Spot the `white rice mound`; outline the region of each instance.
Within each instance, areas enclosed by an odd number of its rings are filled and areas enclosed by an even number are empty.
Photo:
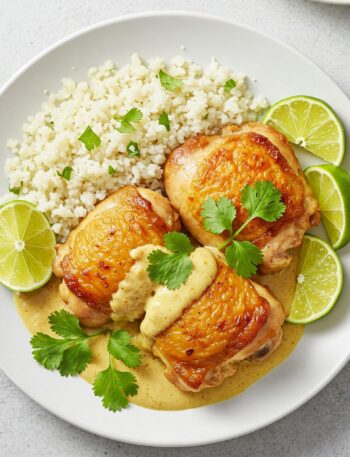
[[[89,70],[87,81],[79,82],[67,78],[62,80],[62,88],[56,93],[48,94],[48,101],[42,104],[41,111],[29,118],[22,128],[23,136],[21,142],[11,139],[6,143],[14,155],[5,163],[10,188],[21,187],[20,197],[11,193],[11,198],[20,198],[34,203],[39,210],[46,213],[59,241],[64,241],[73,227],[104,198],[119,187],[129,184],[144,186],[154,190],[161,190],[163,167],[168,153],[187,138],[200,133],[213,133],[226,124],[237,124],[256,120],[258,114],[269,105],[263,96],[254,97],[247,88],[245,76],[219,64],[215,59],[204,69],[182,56],[175,56],[168,65],[160,58],[154,58],[144,61],[135,53],[130,63],[118,69],[110,60],[103,65]],[[112,117],[125,115],[132,108],[139,108],[143,114],[142,120],[133,126],[137,129],[131,133],[119,133],[116,129],[120,124]],[[158,76],[160,68],[174,77],[184,80],[182,87],[174,92],[167,91],[161,86]],[[90,152],[78,139],[88,125],[101,139],[101,145]],[[126,147],[131,140],[139,144],[140,157],[129,158]],[[168,114],[171,128],[169,132],[157,120],[163,111]],[[73,168],[70,181],[57,175],[67,166]],[[229,93],[224,91],[225,83],[232,78],[237,84]],[[112,177],[108,172],[109,164],[117,171]]]

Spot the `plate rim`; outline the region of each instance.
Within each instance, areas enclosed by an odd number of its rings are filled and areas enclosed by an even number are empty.
[[[198,19],[203,19],[221,23],[243,29],[264,37],[287,49],[296,55],[309,65],[311,64],[315,69],[322,72],[326,77],[338,90],[341,95],[349,100],[348,96],[344,92],[328,73],[312,60],[297,49],[280,39],[270,34],[241,22],[228,19],[213,14],[201,13],[196,11],[178,10],[156,10],[136,13],[132,13],[114,17],[93,23],[55,41],[38,53],[17,69],[14,73],[0,88],[0,98],[29,68],[56,49],[65,44],[79,37],[97,29],[110,25],[137,19],[157,17],[165,17],[174,16]],[[331,382],[350,360],[350,348],[344,356],[327,376],[312,389],[305,393],[298,402],[265,422],[252,427],[247,431],[216,438],[187,440],[183,443],[174,442],[162,443],[157,443],[156,439],[142,440],[133,440],[112,436],[107,433],[96,432],[93,427],[82,423],[70,415],[55,411],[38,395],[27,393],[26,389],[13,380],[4,367],[0,368],[17,387],[42,407],[55,416],[66,422],[96,435],[116,441],[142,446],[148,446],[164,448],[171,447],[180,448],[194,446],[203,446],[209,444],[222,442],[252,433],[268,426],[292,413],[313,398],[327,385]]]

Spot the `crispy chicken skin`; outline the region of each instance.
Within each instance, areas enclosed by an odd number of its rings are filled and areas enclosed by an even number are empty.
[[[225,263],[222,257],[218,252],[218,272],[216,278],[199,299],[186,308],[182,316],[163,332],[157,336],[153,348],[154,354],[161,358],[167,367],[165,374],[167,378],[181,390],[197,392],[204,388],[217,386],[227,377],[235,373],[240,361],[251,358],[257,360],[267,357],[280,343],[282,336],[282,326],[285,316],[282,306],[272,295],[268,289],[251,281],[238,276]]]
[[[130,250],[148,243],[158,245],[163,245],[163,236],[166,232],[179,229],[180,225],[178,215],[171,207],[167,199],[152,191],[130,186],[126,186],[115,192],[98,205],[80,224],[76,229],[72,231],[66,243],[57,246],[57,255],[54,261],[53,268],[55,275],[63,279],[60,289],[60,295],[80,321],[87,326],[98,326],[109,320],[111,311],[109,303],[113,293],[117,290],[119,282],[123,279],[135,261],[130,256]]]
[[[300,245],[304,232],[311,227],[319,224],[320,218],[318,203],[304,177],[296,157],[286,138],[270,126],[258,123],[250,123],[240,127],[230,126],[223,129],[221,135],[206,136],[200,135],[190,139],[171,153],[166,163],[164,175],[165,189],[172,204],[179,212],[185,226],[200,243],[218,247],[227,238],[227,234],[215,235],[205,231],[200,213],[203,202],[210,197],[217,199],[223,195],[231,199],[236,206],[237,215],[232,228],[237,228],[247,219],[247,211],[241,206],[240,191],[247,185],[253,185],[258,181],[270,181],[281,191],[286,210],[283,216],[277,221],[268,223],[259,218],[250,222],[237,239],[250,241],[263,250],[264,260],[260,268],[261,273],[266,274],[279,271],[287,267],[292,259],[289,249]]]

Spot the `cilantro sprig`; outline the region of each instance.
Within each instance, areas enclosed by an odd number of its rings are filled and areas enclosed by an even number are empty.
[[[49,370],[57,369],[62,376],[73,376],[83,372],[92,359],[92,354],[89,344],[92,339],[102,334],[110,332],[107,348],[109,355],[109,367],[105,370],[97,373],[93,386],[93,390],[96,396],[102,397],[104,407],[114,412],[120,410],[128,405],[128,396],[136,395],[138,387],[135,376],[131,373],[118,370],[113,366],[113,358],[120,360],[128,367],[138,367],[141,363],[141,354],[139,349],[131,343],[131,338],[127,331],[123,330],[112,331],[107,329],[100,329],[91,334],[86,333],[81,327],[78,319],[64,309],[53,313],[49,316],[49,323],[52,331],[61,337],[59,339],[43,333],[38,333],[33,336],[30,342],[33,349],[32,353],[36,361]]]
[[[166,285],[168,289],[173,290],[177,289],[186,282],[193,269],[193,265],[189,255],[194,249],[189,239],[185,234],[178,232],[169,232],[164,235],[164,242],[165,246],[170,253],[157,249],[152,251],[148,257],[148,273],[150,278],[155,282],[159,284]]]
[[[49,323],[52,331],[62,338],[55,338],[49,335],[42,333],[38,333],[33,336],[30,342],[33,349],[33,355],[35,359],[46,368],[51,370],[57,369],[62,376],[72,376],[81,373],[86,367],[91,360],[92,354],[89,345],[89,340],[101,334],[101,331],[90,335],[86,334],[80,326],[79,321],[76,317],[64,310],[52,313],[49,317]]]
[[[160,125],[161,125],[165,127],[168,132],[170,131],[170,121],[167,113],[163,111],[160,115],[158,119],[159,126]]]
[[[159,79],[162,86],[163,87],[167,90],[172,92],[176,90],[182,86],[183,82],[182,80],[171,76],[162,70],[160,70],[159,73]]]
[[[120,126],[115,129],[121,133],[130,133],[136,130],[133,124],[138,124],[136,123],[140,122],[143,117],[143,113],[137,108],[131,108],[125,115],[121,117],[118,116],[114,116],[114,119],[119,122],[120,122]]]
[[[79,141],[83,143],[88,151],[90,151],[97,147],[101,144],[101,140],[99,136],[94,132],[90,126],[89,125],[86,129],[78,139]]]
[[[72,178],[71,177],[73,170],[70,166],[65,166],[62,172],[56,171],[56,172],[58,176],[63,178],[68,181]]]
[[[231,93],[231,90],[236,87],[236,82],[232,79],[228,79],[230,80],[226,81],[224,88],[224,92],[229,93]]]
[[[248,278],[257,272],[257,267],[263,260],[263,256],[261,250],[252,243],[248,241],[239,241],[235,239],[251,221],[256,218],[260,218],[266,221],[271,222],[278,220],[285,211],[285,205],[281,200],[281,192],[269,181],[257,181],[254,186],[247,185],[241,192],[241,198],[242,206],[248,211],[248,217],[244,223],[233,233],[232,224],[236,216],[236,209],[231,200],[225,197],[221,197],[216,201],[212,198],[207,199],[202,206],[201,215],[204,221],[204,226],[206,230],[214,234],[221,234],[227,230],[229,233],[229,238],[220,246],[220,250],[226,247],[225,256],[228,265],[235,270],[238,275]]]

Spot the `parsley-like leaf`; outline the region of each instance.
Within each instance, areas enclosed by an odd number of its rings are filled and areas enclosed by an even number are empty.
[[[178,79],[169,75],[162,70],[160,70],[159,73],[159,79],[161,84],[165,89],[170,91],[174,91],[181,87],[183,83],[182,79]]]
[[[88,364],[92,358],[92,354],[89,345],[88,340],[84,339],[80,343],[68,348],[63,353],[63,357],[58,368],[61,375],[64,376],[73,376],[84,371]]]
[[[67,348],[67,344],[66,340],[61,339],[57,339],[43,333],[37,333],[31,338],[30,342],[33,349],[32,353],[36,361],[42,365],[46,368],[50,370],[57,369],[62,361],[63,357],[63,353]]]
[[[158,120],[159,124],[165,126],[166,129],[169,133],[170,129],[170,123],[169,118],[166,112],[162,112]]]
[[[214,234],[220,234],[226,230],[232,233],[232,223],[236,215],[236,209],[231,200],[224,196],[222,196],[216,201],[212,198],[207,199],[202,206],[202,210],[201,215],[204,220],[204,226],[206,230]]]
[[[102,402],[104,407],[113,412],[119,411],[128,406],[128,396],[133,396],[137,394],[138,387],[136,383],[136,378],[132,373],[126,372],[122,372],[114,368],[110,362],[109,367],[104,371],[97,373],[93,386],[93,389],[96,396],[100,396],[103,400]]]
[[[149,262],[148,269],[148,274],[153,281],[167,286],[168,289],[173,290],[177,289],[186,282],[193,269],[193,264],[187,254],[177,253],[166,253],[160,250],[153,250],[148,257]]]
[[[269,181],[257,181],[253,187],[248,185],[241,191],[242,204],[248,211],[250,220],[257,217],[261,218],[266,221],[271,222],[275,221],[281,217],[285,211],[285,204],[281,200],[281,192]]]
[[[127,146],[127,150],[129,158],[130,157],[136,157],[140,156],[140,152],[139,150],[138,143],[131,141],[130,141]]]
[[[88,151],[90,151],[97,147],[101,144],[101,140],[99,136],[92,130],[90,126],[89,125],[86,129],[78,139],[80,141],[84,144]]]
[[[58,369],[63,376],[70,376],[83,372],[93,356],[89,347],[88,340],[100,334],[100,332],[90,335],[86,334],[81,327],[77,318],[65,310],[61,310],[53,313],[49,316],[50,329],[63,338],[55,338],[42,333],[38,333],[33,336],[30,342],[32,346],[34,358],[47,369]]]
[[[65,338],[70,338],[72,339],[77,338],[86,337],[86,335],[83,331],[80,325],[79,321],[77,317],[63,309],[50,314],[50,315],[48,320],[51,328],[56,334]]]
[[[191,253],[194,249],[188,237],[184,233],[178,232],[169,232],[164,235],[164,242],[166,248],[174,253],[182,253],[187,254]]]
[[[149,276],[153,281],[163,285],[166,285],[168,289],[173,290],[178,288],[186,282],[193,269],[193,265],[189,255],[193,250],[193,248],[188,237],[184,234],[179,232],[169,232],[164,237],[164,241],[166,248],[172,253],[168,253],[158,249],[151,252],[148,257],[148,272]]]
[[[115,130],[117,130],[121,133],[130,133],[136,130],[132,123],[138,123],[143,117],[142,111],[137,108],[132,108],[123,116],[122,117],[114,116],[114,119],[120,122],[120,126]]]
[[[10,188],[9,186],[9,191],[14,194],[17,195],[19,195],[21,191],[22,187],[22,186],[18,187],[14,187]]]
[[[109,175],[114,175],[116,171],[115,167],[114,169],[110,164],[108,167],[108,171]]]
[[[248,241],[235,241],[230,246],[226,248],[225,254],[225,258],[228,265],[235,270],[237,274],[245,278],[249,278],[253,274],[257,273],[257,266],[263,261],[263,256],[261,250],[252,243]]]
[[[58,171],[57,170],[57,175],[61,177],[62,177],[68,181],[70,180],[73,169],[70,166],[66,166],[61,173]]]
[[[118,330],[113,332],[110,336],[108,343],[108,351],[111,355],[117,359],[122,361],[127,367],[136,367],[140,366],[141,362],[141,354],[139,348],[131,344],[131,340],[130,336],[127,331],[123,330]]]
[[[230,93],[232,89],[236,87],[236,83],[233,79],[229,79],[225,84],[224,88],[224,92],[229,93]]]

